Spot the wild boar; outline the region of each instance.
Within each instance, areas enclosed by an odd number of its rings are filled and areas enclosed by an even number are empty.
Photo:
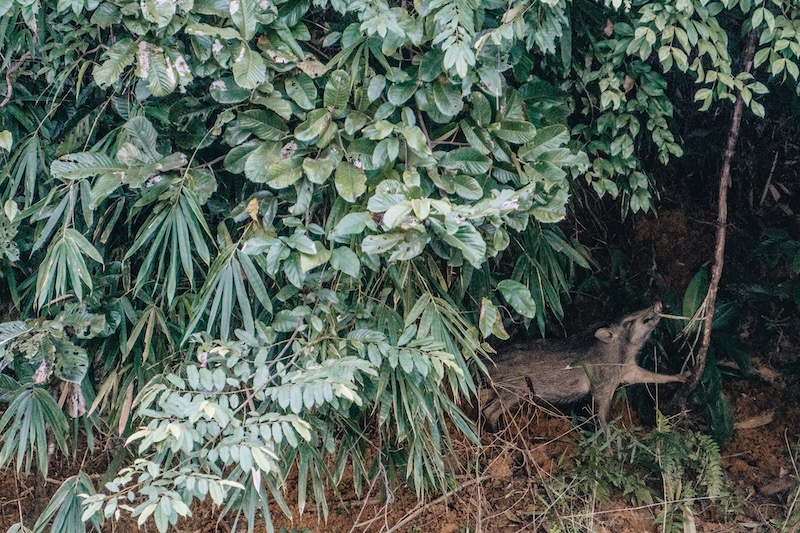
[[[490,427],[497,428],[497,423],[503,411],[511,409],[532,392],[537,397],[547,402],[558,404],[571,403],[591,394],[600,424],[607,424],[613,394],[620,384],[683,382],[689,377],[687,372],[677,375],[658,374],[641,368],[636,361],[637,355],[659,322],[663,304],[658,302],[650,307],[630,314],[609,325],[593,327],[581,334],[561,340],[539,340],[526,345],[517,345],[498,355],[493,366],[489,365],[490,389],[482,393],[484,415]]]

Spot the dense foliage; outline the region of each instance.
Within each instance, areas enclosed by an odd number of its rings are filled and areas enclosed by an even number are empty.
[[[111,465],[113,481],[98,488],[84,475],[64,485],[60,502],[92,495],[43,515],[42,526],[119,517],[122,510],[165,530],[197,500],[209,497],[252,521],[273,497],[288,512],[282,496],[286,475],[295,472],[301,511],[309,492],[324,510],[323,484],[338,482],[349,465],[358,491],[378,479],[388,489],[397,475],[418,491],[445,486],[451,475],[449,427],[474,437],[473,428],[455,404],[475,391],[473,376],[492,334],[503,339],[512,321],[543,331],[547,316],[560,319],[575,268],[590,266],[587,251],[554,224],[565,217],[571,191],[587,187],[619,199],[623,213],[650,209],[648,161],[665,162],[682,151],[670,128],[673,105],[666,93],[668,74],[693,80],[703,109],[740,92],[755,114],[765,109],[752,97],[768,88],[748,75],[735,74],[739,29],[757,33],[756,66],[776,77],[797,79],[800,44],[797,7],[790,1],[568,2],[385,1],[155,0],[6,0],[0,3],[0,49],[5,77],[0,139],[5,171],[0,179],[2,287],[19,319],[0,325],[0,397],[9,403],[1,420],[0,463],[47,473],[49,437],[66,453],[70,418],[81,422],[90,447],[95,433],[125,435],[130,454]]]

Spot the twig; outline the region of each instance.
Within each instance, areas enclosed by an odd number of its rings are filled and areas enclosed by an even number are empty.
[[[734,107],[733,116],[719,178],[719,195],[715,254],[711,278],[705,302],[705,317],[702,342],[698,353],[695,366],[692,371],[692,375],[684,392],[680,398],[681,408],[685,405],[689,393],[697,387],[704,370],[711,339],[711,328],[714,315],[716,298],[724,264],[724,257],[727,228],[727,202],[728,190],[731,184],[730,170],[740,130],[744,102],[741,93],[738,91]],[[755,47],[755,33],[751,30],[748,36],[743,58],[743,72],[749,73],[752,67]]]
[[[22,66],[25,61],[31,57],[31,54],[28,52],[24,52],[16,62],[7,69],[5,77],[7,84],[7,89],[5,97],[0,103],[0,107],[5,107],[9,102],[12,96],[13,92],[13,87],[11,77],[12,74]]]
[[[759,203],[759,208],[763,206],[768,192],[770,187],[773,176],[776,166],[778,158],[778,152],[776,152],[773,161],[772,166],[764,187]]]
[[[426,140],[426,144],[427,144],[429,148],[432,148],[432,143],[427,130],[423,117],[421,110],[417,109],[417,116],[420,123],[420,127],[424,135]]]
[[[421,505],[408,514],[388,530],[387,533],[395,532],[415,519],[421,514],[430,508],[446,500],[461,491],[472,486],[494,478],[494,475],[484,475],[470,480],[462,484],[448,492],[426,504]]]

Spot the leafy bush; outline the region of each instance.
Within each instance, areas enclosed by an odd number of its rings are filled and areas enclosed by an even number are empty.
[[[50,3],[26,0],[0,4],[0,45],[6,70],[0,139],[5,171],[0,179],[2,288],[18,317],[0,330],[3,399],[8,401],[0,462],[47,470],[46,423],[60,448],[66,448],[66,422],[55,396],[92,432],[121,433],[137,449],[116,480],[89,499],[85,518],[126,510],[164,530],[189,511],[187,503],[207,496],[252,518],[269,493],[286,511],[280,479],[296,467],[300,508],[310,487],[316,504],[325,507],[321,484],[338,479],[349,460],[359,489],[365,477],[401,475],[421,494],[429,486],[443,488],[450,476],[448,421],[470,436],[473,430],[454,404],[474,391],[473,375],[490,336],[505,337],[509,319],[543,330],[547,316],[559,319],[574,268],[589,266],[587,250],[554,225],[566,216],[570,192],[588,184],[599,194],[620,198],[623,212],[650,209],[649,176],[641,158],[652,152],[663,163],[682,152],[668,123],[674,108],[666,92],[668,71],[689,72],[704,108],[739,91],[756,115],[765,109],[753,96],[767,92],[765,84],[733,71],[727,31],[719,22],[725,15],[754,29],[761,44],[755,60],[776,75],[798,76],[794,3],[778,1],[764,7],[745,0],[590,4],[548,1],[537,4],[436,0],[397,5],[380,0],[275,2],[198,0],[130,1],[73,0]]]

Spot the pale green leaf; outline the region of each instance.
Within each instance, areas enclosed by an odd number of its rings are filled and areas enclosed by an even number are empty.
[[[354,203],[359,197],[366,192],[366,176],[363,170],[356,167],[353,163],[347,162],[342,162],[337,166],[334,179],[336,189],[340,196],[350,203]]]
[[[338,70],[331,73],[325,87],[323,100],[324,106],[340,111],[346,109],[349,100],[351,83],[350,76],[344,70]]]
[[[360,262],[356,253],[348,247],[337,247],[332,251],[330,261],[334,269],[341,271],[354,278],[358,278],[360,271]]]
[[[260,53],[254,51],[246,44],[242,44],[234,60],[232,68],[234,79],[238,85],[244,89],[254,89],[266,80],[266,64]],[[237,0],[245,3],[253,0]]]
[[[520,314],[528,318],[536,318],[536,304],[532,297],[528,287],[514,280],[503,280],[496,285],[498,289],[509,304]]]
[[[132,65],[134,61],[136,53],[136,45],[130,38],[123,38],[113,44],[104,54],[106,58],[105,62],[95,67],[92,72],[95,82],[103,89],[108,87],[118,80],[124,69]]]

